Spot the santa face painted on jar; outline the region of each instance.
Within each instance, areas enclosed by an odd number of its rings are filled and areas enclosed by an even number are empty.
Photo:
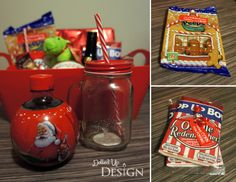
[[[33,145],[30,148],[28,152],[29,155],[41,161],[48,162],[57,162],[58,160],[58,153],[61,142],[61,135],[62,135],[60,130],[56,128],[56,126],[49,121],[44,121],[37,124],[37,133],[35,137]]]
[[[56,128],[52,123],[48,121],[44,121],[44,122],[39,123],[37,127],[37,135],[35,138],[34,147],[31,148],[30,152],[32,152],[32,155],[38,154],[37,155],[36,157],[39,157],[44,160],[49,160],[50,158],[53,160],[57,160],[61,162],[68,158],[71,153],[69,148],[70,148],[68,144],[67,145],[67,140],[68,136],[66,134],[62,142],[61,139],[57,138],[58,137],[58,133]]]
[[[11,122],[11,134],[13,146],[18,155],[27,162],[33,165],[42,167],[46,167],[56,165],[70,158],[74,152],[79,134],[79,125],[77,125],[76,119],[71,110],[65,103],[59,107],[51,109],[45,110],[32,110],[21,108],[16,115],[15,119]]]
[[[56,135],[56,131],[55,126],[48,121],[44,121],[44,122],[38,124],[37,128],[37,132],[38,132],[34,143],[36,147],[41,148],[47,147],[52,144],[59,145],[60,143],[60,139],[57,139],[55,135]]]

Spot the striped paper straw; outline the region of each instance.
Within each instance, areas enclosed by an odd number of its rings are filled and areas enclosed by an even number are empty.
[[[108,63],[110,63],[109,60],[108,54],[105,41],[103,30],[101,18],[99,14],[97,12],[95,15],[95,19],[97,27],[100,40],[102,48],[103,56],[104,60]]]

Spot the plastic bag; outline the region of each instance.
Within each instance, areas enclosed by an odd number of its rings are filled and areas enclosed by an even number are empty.
[[[231,76],[226,66],[226,62],[221,35],[219,28],[219,23],[217,15],[216,7],[210,7],[203,9],[184,8],[180,8],[176,6],[173,6],[168,9],[168,14],[166,24],[164,37],[160,63],[162,67],[176,71],[182,71],[198,73],[211,73],[218,74],[224,76]]]
[[[17,28],[11,27],[7,28],[3,33],[4,39],[5,39],[5,43],[9,53],[10,54],[12,59],[15,60],[17,56],[24,54],[24,53],[29,51],[36,50],[42,51],[43,49],[43,44],[45,39],[56,35],[56,30],[54,26],[54,20],[53,16],[51,12],[49,12],[45,14],[39,19],[24,25]],[[27,49],[28,46],[28,51]]]

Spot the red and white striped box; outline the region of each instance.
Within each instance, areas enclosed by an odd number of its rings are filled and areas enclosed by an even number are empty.
[[[219,149],[220,131],[223,113],[223,107],[215,104],[210,103],[187,97],[182,97],[178,103],[178,107],[171,120],[165,136],[160,147],[159,152],[164,155],[196,164],[206,166],[214,166],[217,162],[219,154]],[[194,110],[195,106],[199,106],[202,110],[197,114],[204,118],[208,118],[207,122],[203,125],[194,127],[191,123],[187,118],[195,116]],[[200,133],[206,133],[208,141],[210,142],[202,144],[199,140],[202,136],[193,128],[196,127],[205,131]]]

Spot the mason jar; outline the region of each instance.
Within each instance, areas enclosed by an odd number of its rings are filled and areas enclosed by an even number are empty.
[[[132,104],[133,94],[132,84],[130,80],[132,64],[132,60],[110,60],[110,64],[103,61],[91,61],[86,63],[85,70],[85,79],[82,85],[83,110],[82,133],[82,143],[86,146],[98,150],[121,150],[125,148],[129,142],[131,137]]]

